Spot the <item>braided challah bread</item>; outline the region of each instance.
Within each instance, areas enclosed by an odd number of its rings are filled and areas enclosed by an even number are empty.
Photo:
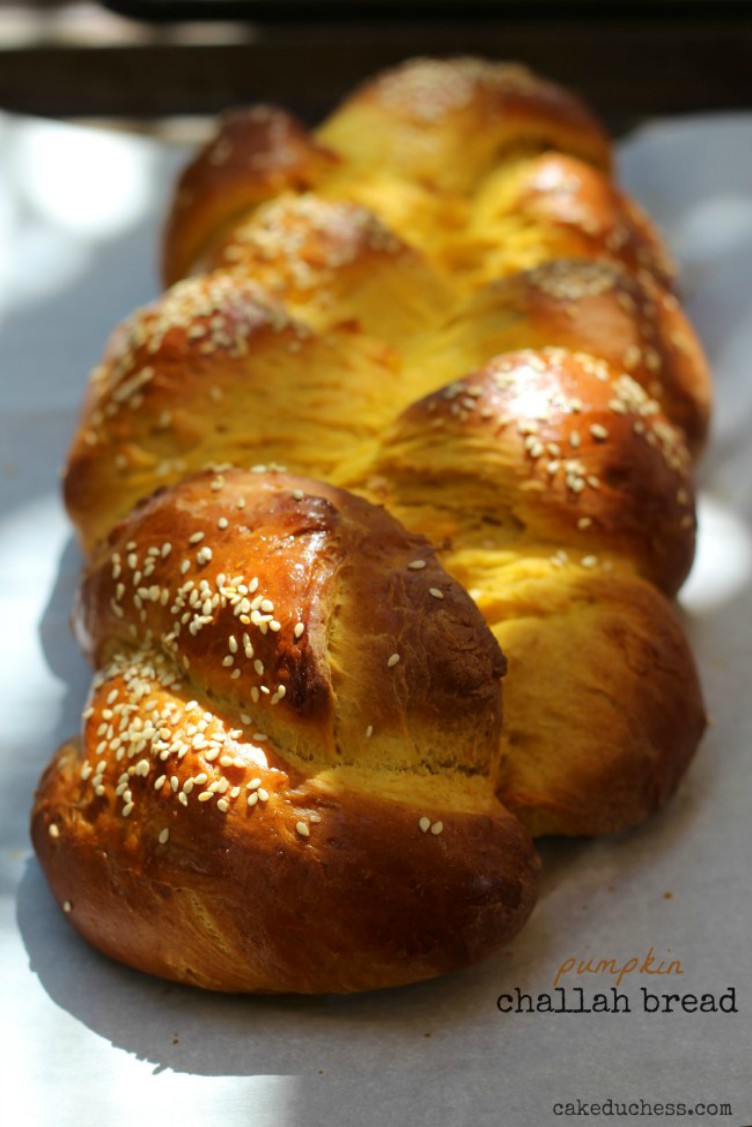
[[[650,220],[611,180],[610,143],[579,99],[519,67],[462,59],[410,62],[356,91],[314,135],[280,109],[262,107],[230,114],[181,178],[164,232],[164,295],[118,328],[91,380],[65,474],[65,500],[89,561],[76,610],[79,635],[98,668],[81,740],[65,746],[41,783],[34,815],[34,841],[52,887],[83,934],[107,953],[148,971],[222,990],[358,990],[428,977],[483,955],[519,930],[535,901],[537,863],[526,833],[601,834],[634,826],[674,794],[706,723],[694,662],[671,601],[691,567],[696,533],[691,465],[706,440],[710,405],[708,367],[675,295],[673,267]],[[498,699],[503,652],[508,662],[503,726]]]

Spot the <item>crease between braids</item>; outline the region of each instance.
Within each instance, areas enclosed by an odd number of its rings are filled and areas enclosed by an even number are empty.
[[[385,939],[400,913],[391,859],[373,879],[388,890],[388,925],[354,894],[357,858],[371,874],[388,830],[345,830],[350,860],[340,869],[324,856],[325,880],[358,909],[298,900],[298,912],[321,925],[320,942],[301,961],[278,936],[296,928],[271,905],[276,872],[256,819],[252,849],[265,851],[264,871],[251,886],[259,908],[243,927],[211,924],[246,971],[231,971],[212,940],[213,961],[155,957],[147,925],[127,951],[89,917],[76,925],[103,949],[154,972],[225,989],[356,989],[426,977],[478,957],[519,929],[534,902],[537,861],[514,814],[532,833],[606,834],[637,824],[672,795],[700,739],[705,720],[694,662],[670,602],[692,563],[695,526],[691,469],[706,436],[710,396],[703,354],[674,294],[671,264],[651,223],[609,178],[610,148],[601,127],[575,97],[517,67],[459,60],[409,63],[357,91],[314,136],[281,110],[265,107],[230,115],[181,179],[165,234],[165,295],[118,330],[92,380],[65,477],[66,501],[84,547],[93,553],[81,595],[78,632],[103,670],[93,698],[99,745],[110,732],[101,699],[123,691],[123,651],[142,638],[124,708],[154,699],[168,755],[193,769],[155,780],[186,809],[194,789],[213,818],[250,803],[287,825],[286,896],[300,895],[299,854],[319,832],[295,796],[356,794],[360,810],[376,804],[394,833],[395,865],[416,866],[407,884],[431,902],[418,927],[414,901],[401,905],[406,926]],[[309,583],[293,622],[273,617],[290,605],[291,562],[301,542],[317,542],[295,572]],[[247,510],[263,525],[261,501],[287,521],[304,519],[307,534],[254,533]],[[509,662],[501,736],[497,689],[502,666],[463,587],[469,591]],[[319,587],[334,552],[362,602]],[[280,597],[262,597],[263,577],[248,575],[248,550],[257,565],[289,575]],[[175,842],[175,830],[158,825],[151,801],[149,851]],[[203,730],[185,704],[194,682],[203,694]],[[128,771],[119,779],[120,827],[133,795]],[[185,893],[191,933],[202,933],[200,901]],[[317,647],[302,608],[323,607]],[[341,523],[368,526],[343,552]],[[441,855],[416,861],[416,843],[442,845]],[[61,775],[72,775],[79,752],[63,751]],[[160,757],[147,721],[147,736],[121,728]],[[173,946],[186,951],[186,928],[178,927]],[[135,759],[152,782],[152,761]],[[352,649],[351,632],[369,643]]]

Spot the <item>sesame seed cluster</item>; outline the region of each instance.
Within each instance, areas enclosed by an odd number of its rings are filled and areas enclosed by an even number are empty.
[[[186,699],[186,683],[166,656],[155,649],[145,649],[116,654],[95,676],[90,701],[84,713],[85,724],[83,742],[88,753],[80,764],[82,802],[107,799],[115,813],[126,820],[145,803],[150,821],[161,818],[165,824],[154,833],[160,846],[168,843],[176,804],[187,808],[191,802],[212,802],[216,810],[226,815],[233,804],[241,802],[250,807],[268,802],[271,793],[288,780],[280,768],[270,768],[264,746],[267,739],[265,733],[252,731],[252,724],[233,729],[195,699]]]
[[[504,354],[475,375],[453,382],[407,409],[391,430],[373,471],[383,500],[409,525],[411,510],[430,505],[433,494],[443,495],[445,507],[450,490],[462,482],[465,530],[458,525],[444,561],[452,571],[453,552],[460,549],[481,519],[492,520],[519,554],[548,545],[552,560],[571,559],[585,567],[632,568],[668,593],[678,590],[692,562],[696,527],[690,458],[681,434],[667,423],[658,406],[630,376],[587,354],[548,349]]]
[[[309,291],[330,285],[335,276],[366,253],[386,254],[407,253],[409,249],[366,208],[346,201],[329,203],[310,193],[282,197],[262,206],[252,220],[234,229],[228,242],[218,247],[208,265],[231,273],[268,279],[269,288],[289,296],[296,290]],[[271,265],[267,274],[263,268]]]

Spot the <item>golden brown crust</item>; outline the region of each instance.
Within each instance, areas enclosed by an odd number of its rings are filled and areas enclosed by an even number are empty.
[[[238,278],[252,278],[284,303],[289,312],[320,330],[343,322],[354,321],[367,333],[392,344],[399,344],[412,334],[435,324],[453,306],[454,294],[421,254],[388,229],[371,210],[350,201],[324,199],[308,193],[300,195],[284,195],[269,205],[263,206],[218,241],[207,261],[209,269],[231,274]]]
[[[706,441],[711,405],[711,385],[707,364],[698,339],[675,297],[644,274],[638,279],[615,263],[559,258],[498,281],[478,291],[436,335],[433,346],[438,361],[460,355],[468,366],[486,362],[491,355],[523,348],[542,348],[550,345],[593,354],[639,383],[650,397],[658,401],[671,422],[682,430],[692,452],[696,457]]]
[[[678,588],[693,558],[695,518],[688,452],[678,434],[636,383],[588,355],[545,349],[501,356],[485,369],[412,405],[383,437],[377,455],[348,484],[386,505],[405,525],[433,538],[446,569],[471,592],[509,661],[498,795],[534,834],[592,835],[616,832],[637,824],[672,797],[705,730],[704,706],[693,657],[669,603],[645,579],[670,594]]]
[[[219,236],[227,225],[255,207],[285,191],[306,191],[338,160],[333,153],[316,143],[303,124],[279,107],[261,105],[225,114],[216,134],[184,171],[177,185],[164,233],[162,271],[165,284],[170,285],[195,270],[211,240]]]
[[[180,179],[167,220],[163,249],[163,278],[166,285],[206,267],[213,248],[262,203],[286,193],[315,192],[326,197],[357,201],[375,212],[392,230],[439,262],[456,257],[456,230],[473,221],[465,197],[478,191],[486,199],[485,178],[524,155],[552,148],[607,170],[611,164],[610,141],[592,113],[575,95],[519,66],[462,58],[450,60],[412,60],[365,85],[341,106],[315,134],[277,107],[259,106],[225,115],[213,140],[201,150]],[[547,215],[543,206],[537,210],[537,221],[550,231],[561,228],[561,214]],[[625,207],[618,208],[622,223],[634,228]],[[496,254],[489,254],[487,266],[495,262]]]
[[[599,835],[620,832],[641,823],[674,795],[704,732],[706,720],[696,667],[681,627],[669,603],[650,586],[634,577],[603,572],[587,573],[575,562],[556,557],[551,560],[522,560],[478,600],[509,661],[498,793],[501,801],[520,818],[532,834]]]
[[[383,502],[405,522],[455,549],[492,541],[507,554],[534,554],[540,547],[576,553],[577,557],[635,570],[670,595],[676,592],[685,578],[694,555],[696,521],[689,455],[680,435],[636,382],[588,354],[552,348],[504,354],[481,371],[454,383],[409,407],[383,437],[366,479],[349,482]]]
[[[274,298],[252,282],[217,273],[177,284],[159,301],[136,314],[116,335],[93,379],[81,425],[72,445],[64,478],[65,503],[88,551],[139,498],[192,472],[220,464],[287,466],[297,471],[327,478],[339,462],[349,457],[392,416],[391,397],[402,384],[398,359],[385,343],[365,336],[353,325],[333,326],[323,337],[289,315]]]
[[[522,825],[498,805],[487,813],[467,814],[435,804],[418,808],[366,793],[343,796],[309,782],[248,809],[244,800],[224,815],[213,801],[184,808],[162,802],[146,789],[140,815],[125,820],[107,807],[106,800],[82,795],[80,748],[66,744],[42,781],[32,829],[36,852],[54,894],[81,935],[107,955],[149,973],[218,991],[323,993],[373,989],[417,981],[458,969],[488,954],[519,931],[533,907],[539,867]],[[420,829],[427,810],[440,835]],[[300,822],[311,828],[305,838],[295,826]]]
[[[191,683],[238,711],[252,706],[257,725],[272,736],[281,725],[286,748],[308,762],[350,764],[353,745],[385,767],[422,770],[451,765],[456,754],[466,770],[490,770],[486,757],[499,732],[492,731],[498,679],[503,669],[501,654],[482,630],[473,602],[457,584],[449,584],[426,541],[403,530],[386,512],[330,486],[289,475],[228,471],[201,474],[150,497],[113,531],[85,571],[75,617],[79,642],[99,665],[138,637],[147,637],[172,658]],[[407,699],[412,722],[420,722],[422,747],[435,757],[427,764],[403,737]],[[364,743],[360,735],[370,723],[378,735]],[[454,730],[472,733],[459,750]],[[430,672],[423,659],[431,653]]]
[[[397,171],[400,175],[443,192],[467,192],[499,161],[516,153],[548,148],[570,152],[601,167],[610,168],[611,154],[609,138],[590,110],[572,93],[517,64],[493,63],[473,58],[412,59],[358,88],[317,132],[320,139],[361,170],[373,171],[384,166]]]
[[[100,547],[82,582],[77,614],[78,636],[99,667],[79,743],[64,746],[41,783],[34,814],[34,842],[49,881],[83,935],[105,952],[140,969],[215,989],[318,992],[368,989],[430,977],[485,955],[518,931],[534,903],[538,862],[524,831],[493,797],[499,743],[501,654],[468,595],[442,571],[428,545],[369,503],[301,477],[233,472],[190,479],[145,501]]]
[[[468,241],[478,259],[475,284],[550,260],[561,258],[613,261],[636,277],[648,276],[669,291],[675,286],[675,269],[660,234],[642,209],[603,171],[566,153],[551,152],[509,163],[492,172],[478,187],[468,219]]]
[[[709,378],[700,347],[674,298],[645,280],[639,283],[612,264],[558,260],[484,288],[453,312],[444,289],[419,256],[399,242],[371,247],[368,222],[353,221],[351,207],[308,205],[303,198],[291,211],[303,229],[279,248],[273,264],[285,304],[243,273],[219,272],[179,283],[157,302],[138,313],[116,333],[91,383],[79,431],[71,448],[64,484],[67,507],[88,548],[143,495],[188,473],[215,464],[274,464],[346,483],[340,469],[389,426],[395,415],[415,398],[511,349],[553,343],[599,356],[638,382],[685,434],[693,452],[703,443],[709,412]],[[328,253],[305,224],[323,211],[325,235],[351,248],[322,268],[327,279],[316,291],[322,304],[296,287],[292,250],[307,231],[319,254]]]

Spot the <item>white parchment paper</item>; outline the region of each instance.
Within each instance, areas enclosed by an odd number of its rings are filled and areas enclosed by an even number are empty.
[[[354,998],[260,999],[217,997],[156,981],[108,962],[82,944],[56,909],[29,847],[27,824],[36,779],[60,741],[77,729],[89,675],[69,633],[68,618],[80,562],[58,499],[58,470],[71,436],[86,375],[115,322],[155,294],[159,220],[174,171],[183,158],[146,142],[0,116],[0,856],[0,1123],[29,1127],[114,1127],[167,1123],[271,1126],[409,1124],[413,1127],[542,1127],[557,1123],[644,1124],[661,1121],[752,1124],[752,660],[752,114],[655,123],[621,144],[621,179],[661,224],[682,267],[686,302],[708,350],[716,374],[717,408],[712,442],[702,467],[699,558],[682,599],[713,722],[684,786],[669,808],[637,832],[608,840],[547,842],[543,896],[528,926],[511,947],[483,965],[430,984]],[[683,975],[625,974],[619,988],[630,1004],[630,1013],[501,1013],[495,1003],[504,992],[551,993],[558,969],[568,960],[646,961],[651,969],[679,961]],[[644,1013],[642,986],[656,993],[735,995],[735,1012]],[[582,987],[585,998],[610,989],[615,979],[571,972],[558,984]],[[691,1116],[654,1110],[683,1103]],[[598,1114],[571,1115],[594,1103],[606,1105]],[[612,1114],[624,1102],[633,1107],[625,1117]],[[711,1114],[725,1102],[731,1115]]]

